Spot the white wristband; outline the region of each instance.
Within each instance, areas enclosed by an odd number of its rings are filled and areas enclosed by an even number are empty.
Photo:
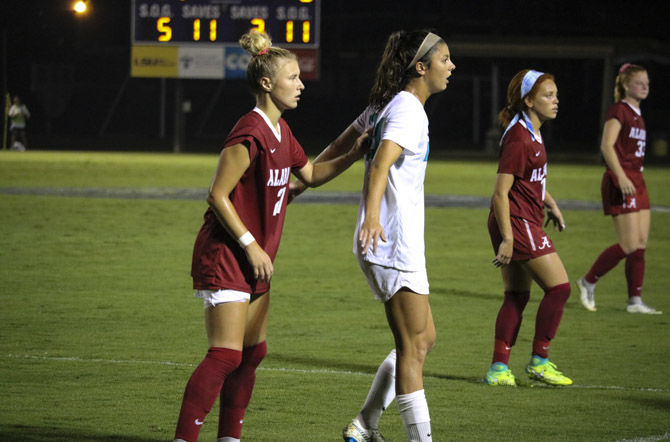
[[[244,248],[245,248],[250,244],[255,241],[255,239],[253,235],[248,231],[238,238],[238,240],[239,244]]]

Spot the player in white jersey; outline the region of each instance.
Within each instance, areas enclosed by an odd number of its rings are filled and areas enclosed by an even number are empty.
[[[343,437],[346,442],[384,441],[378,427],[381,414],[397,395],[398,408],[409,441],[431,441],[430,417],[423,387],[422,370],[425,357],[435,344],[435,329],[428,299],[429,288],[424,255],[424,195],[423,186],[429,149],[428,120],[423,107],[428,97],[446,89],[451,72],[455,69],[447,44],[436,34],[425,31],[399,31],[389,36],[370,96],[370,104],[363,112],[314,162],[324,161],[346,151],[360,134],[372,129],[372,142],[366,157],[365,179],[354,239],[354,252],[375,297],[384,303],[387,319],[397,345],[380,366],[363,407],[355,419],[344,428]],[[301,193],[304,186],[293,184],[292,195]]]
[[[354,126],[364,130],[364,120],[374,121],[371,147],[366,155],[364,188],[359,210],[354,241],[354,252],[362,265],[368,263],[399,270],[405,272],[421,272],[420,284],[414,288],[417,293],[428,293],[428,283],[425,275],[424,218],[424,193],[423,186],[429,149],[428,126],[428,118],[419,99],[410,92],[402,90],[379,112],[372,105],[354,122]],[[370,174],[375,154],[383,140],[393,141],[401,150],[393,166],[389,167],[387,184],[379,204],[379,221],[385,235],[385,240],[376,244],[376,252],[369,248],[364,252],[364,245],[359,239],[366,216],[366,197],[370,188]],[[380,292],[375,290],[375,296],[384,303],[397,292],[398,287],[394,290]]]

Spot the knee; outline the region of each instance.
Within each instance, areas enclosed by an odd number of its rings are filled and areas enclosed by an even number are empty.
[[[436,336],[434,332],[430,333],[427,332],[417,335],[401,348],[398,348],[399,357],[409,358],[422,364],[427,354],[434,348],[436,340]]]
[[[646,249],[646,248],[648,241],[648,236],[644,235],[639,238],[638,246],[639,245],[638,249]]]
[[[640,239],[639,240],[635,242],[631,242],[625,246],[621,244],[621,247],[627,257],[632,254],[639,250],[645,250],[646,248],[646,240]]]
[[[518,312],[520,316],[525,309],[530,297],[530,290],[506,290],[504,293],[504,303],[511,304]]]
[[[569,283],[560,284],[553,287],[545,291],[545,296],[549,296],[557,302],[564,304],[570,296],[571,292],[571,287]]]
[[[265,341],[245,348],[244,347],[242,354],[242,358],[241,365],[254,369],[259,366],[262,361],[267,353],[267,345]]]
[[[636,238],[631,238],[627,241],[623,241],[619,244],[625,255],[629,255],[639,249],[646,249],[647,239],[646,237],[638,237]]]

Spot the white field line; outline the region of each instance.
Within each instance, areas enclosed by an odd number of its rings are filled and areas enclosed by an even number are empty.
[[[157,365],[183,367],[195,367],[197,364],[168,361],[153,361],[129,359],[125,360],[94,358],[68,357],[61,357],[42,355],[30,355],[8,354],[8,359],[27,359],[49,361],[80,362],[87,363],[120,364],[153,365]],[[292,373],[325,374],[374,377],[374,375],[370,373],[343,370],[321,369],[310,369],[258,367],[258,371],[267,371]],[[648,387],[632,387],[597,385],[573,385],[566,388],[576,389],[612,390],[623,391],[657,392],[664,393],[670,392],[669,389],[654,388]],[[670,438],[667,434],[654,437],[663,437],[664,439],[636,439],[630,440],[636,442],[652,442],[658,440],[664,440]],[[425,375],[426,378],[443,379],[435,376]],[[630,442],[625,440],[620,441],[621,442]]]
[[[654,442],[659,441],[666,440],[670,439],[670,432],[666,432],[666,433],[658,435],[643,437],[632,439],[622,439],[615,442]]]

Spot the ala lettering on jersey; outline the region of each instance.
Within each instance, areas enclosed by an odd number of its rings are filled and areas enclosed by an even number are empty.
[[[646,130],[638,127],[631,127],[630,134],[629,132],[629,137],[638,140],[646,140]]]
[[[286,185],[289,181],[290,177],[290,167],[279,169],[269,169],[269,177],[266,185],[269,187],[275,187],[282,186]]]
[[[533,169],[530,181],[532,182],[541,181],[545,179],[546,177],[547,169],[547,165],[545,162],[545,165],[541,168]]]

